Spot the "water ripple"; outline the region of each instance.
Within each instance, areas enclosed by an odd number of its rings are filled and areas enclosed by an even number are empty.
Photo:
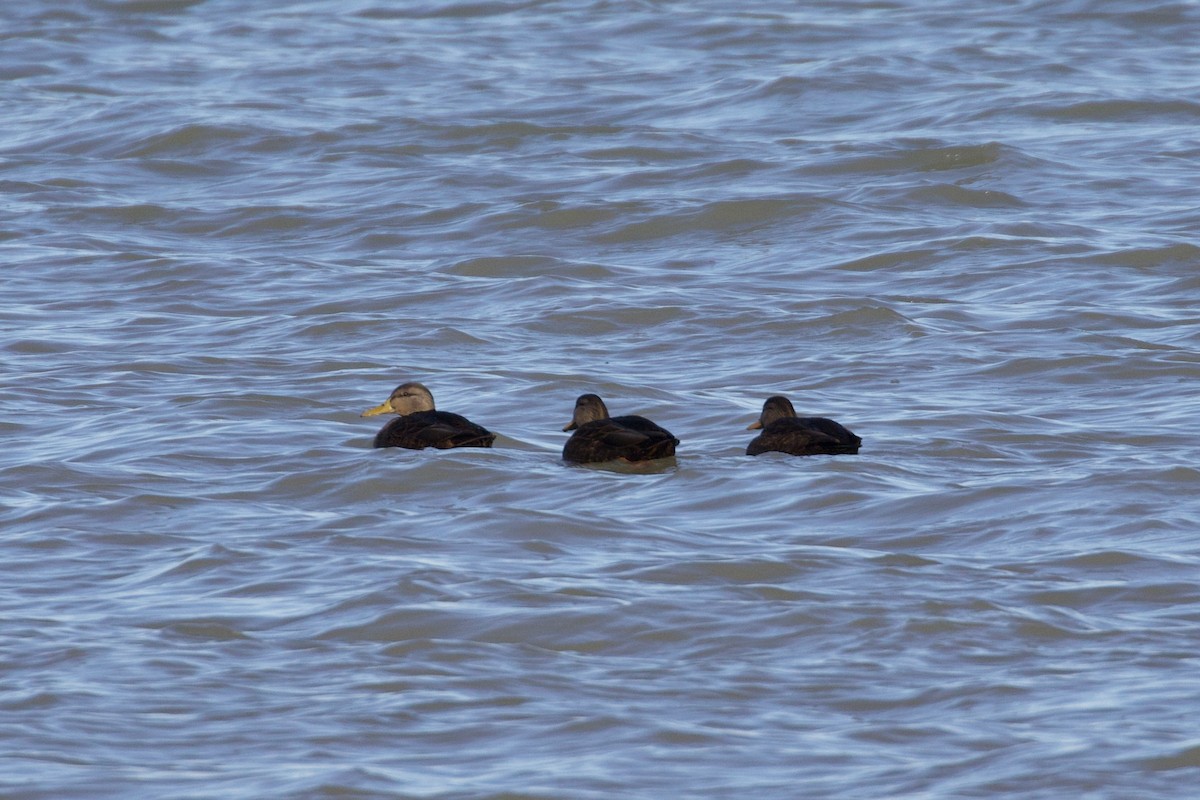
[[[772,0],[752,9],[594,0],[385,4],[356,0],[332,10],[307,0],[239,7],[188,0],[3,5],[0,249],[6,254],[0,514],[12,575],[5,605],[5,793],[23,797],[504,797],[821,796],[964,796],[1176,798],[1193,768],[1198,447],[1195,198],[1194,7],[1178,3],[846,3],[801,8]],[[649,415],[682,439],[676,459],[651,465],[566,466],[560,457],[574,397],[594,390],[617,412]],[[380,421],[358,416],[405,379],[427,382],[440,404],[498,432],[495,448],[425,452],[370,447]],[[745,456],[750,424],[772,394],[788,394],[802,413],[836,418],[865,438],[857,457]]]

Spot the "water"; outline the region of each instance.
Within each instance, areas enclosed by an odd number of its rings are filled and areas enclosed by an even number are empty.
[[[1197,42],[1200,8],[1195,2],[612,2],[608,0],[384,3],[95,0],[5,4],[0,12],[0,252],[6,265],[0,334],[6,446],[0,460],[4,562],[0,784],[5,798],[504,798],[821,797],[1180,798],[1200,778],[1199,434],[1200,325]],[[574,398],[598,391],[615,413],[645,413],[682,439],[677,462],[642,471],[568,467],[558,460]],[[380,421],[357,416],[405,379],[427,382],[439,403],[500,433],[495,450],[417,452],[369,448]],[[859,457],[743,456],[762,399],[788,393],[801,413],[834,416],[865,439]]]

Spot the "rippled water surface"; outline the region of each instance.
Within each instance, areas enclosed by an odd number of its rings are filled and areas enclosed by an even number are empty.
[[[0,630],[0,790],[6,798],[1126,798],[1179,798],[1200,782],[1200,399],[1199,5],[1194,2],[553,0],[278,2],[235,0],[62,0],[0,6],[0,254],[2,258],[0,536],[7,573]],[[559,458],[575,396],[599,392],[615,413],[645,413],[682,439],[676,460],[643,468],[567,467]],[[406,379],[426,382],[440,403],[500,433],[493,450],[372,450],[378,420],[358,417]],[[865,439],[858,457],[744,456],[750,423],[771,394],[789,394],[802,413],[834,416]]]

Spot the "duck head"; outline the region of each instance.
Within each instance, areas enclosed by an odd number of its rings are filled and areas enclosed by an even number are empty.
[[[385,402],[380,405],[362,412],[361,416],[366,417],[388,413],[393,413],[403,416],[422,411],[430,411],[435,410],[434,400],[430,391],[423,384],[416,382],[408,382],[397,387]]]
[[[571,431],[589,422],[606,419],[609,417],[609,412],[602,399],[597,394],[583,394],[576,400],[572,421],[564,427],[562,431]]]
[[[758,420],[748,426],[747,430],[754,430],[763,428],[777,420],[797,416],[792,404],[785,396],[772,396],[765,401],[762,411]]]

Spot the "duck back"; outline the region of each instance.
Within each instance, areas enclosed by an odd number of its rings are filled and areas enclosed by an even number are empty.
[[[592,463],[617,460],[644,461],[674,456],[679,440],[666,430],[644,417],[631,415],[594,420],[579,426],[564,446],[563,460],[577,463]]]
[[[429,447],[440,449],[462,447],[491,447],[497,435],[457,414],[440,411],[422,411],[395,418],[386,424],[377,434],[374,441],[374,448],[397,447],[420,450]]]
[[[775,420],[762,429],[762,433],[750,442],[746,451],[747,455],[757,455],[766,452],[780,452],[795,455],[838,454],[858,454],[862,439],[834,420],[817,417],[788,417]]]

